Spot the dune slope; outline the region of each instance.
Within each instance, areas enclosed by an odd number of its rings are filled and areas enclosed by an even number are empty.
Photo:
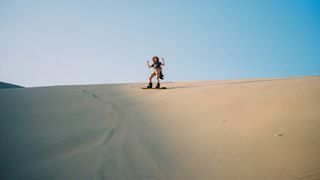
[[[0,172],[2,179],[320,179],[320,173],[320,77],[302,77],[300,78],[244,80],[232,81],[212,81],[181,83],[166,83],[168,90],[141,90],[142,84],[71,86],[63,86],[0,90]]]

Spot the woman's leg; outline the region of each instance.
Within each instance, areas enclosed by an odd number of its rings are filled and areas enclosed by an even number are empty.
[[[152,80],[155,75],[156,74],[152,73],[149,78],[149,83],[152,83]]]
[[[157,69],[156,74],[157,84],[157,88],[161,87],[160,86],[160,78],[159,80],[160,76],[160,71],[161,70]]]

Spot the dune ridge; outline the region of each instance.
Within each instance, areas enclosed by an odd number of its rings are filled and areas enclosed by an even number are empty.
[[[9,89],[0,89],[0,154],[1,158],[0,171],[2,179],[320,179],[320,136],[318,132],[320,127],[320,77],[299,77],[293,78],[267,79],[164,83],[168,90],[143,90],[139,87],[146,85],[140,83],[112,85],[88,85]]]

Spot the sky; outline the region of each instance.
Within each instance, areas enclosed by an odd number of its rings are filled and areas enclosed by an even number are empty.
[[[181,1],[175,0],[65,0],[0,0],[0,81],[16,84],[28,87],[58,85],[147,82],[151,69],[147,68],[146,61],[151,59],[154,54],[166,60],[164,69],[165,81],[186,81],[240,79],[284,77],[320,75],[320,0],[185,0]]]

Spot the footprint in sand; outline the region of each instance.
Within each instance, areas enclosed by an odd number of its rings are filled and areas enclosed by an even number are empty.
[[[92,93],[92,97],[97,98],[95,99],[100,99],[97,95],[93,94]]]
[[[275,134],[279,137],[281,137],[285,135],[282,133],[279,133]]]

